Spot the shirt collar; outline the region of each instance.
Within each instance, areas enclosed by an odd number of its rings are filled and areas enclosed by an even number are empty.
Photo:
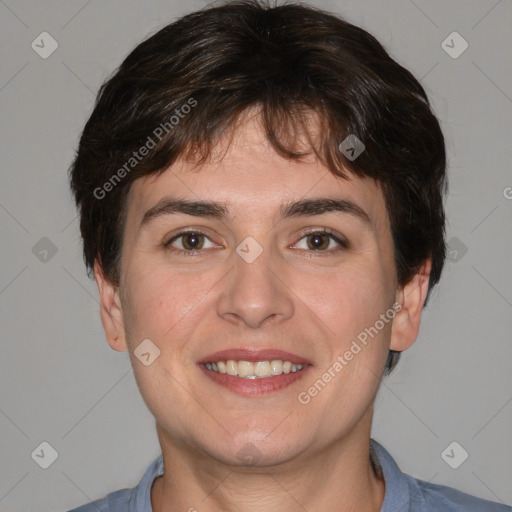
[[[418,481],[414,478],[402,472],[393,458],[379,443],[371,439],[371,448],[377,456],[379,465],[381,466],[386,487],[385,496],[381,510],[381,512],[428,512],[429,508],[427,506],[424,495]]]
[[[163,475],[164,471],[163,455],[161,453],[149,466],[140,482],[134,490],[135,491],[130,498],[128,512],[152,512],[151,499],[151,488],[155,479]]]

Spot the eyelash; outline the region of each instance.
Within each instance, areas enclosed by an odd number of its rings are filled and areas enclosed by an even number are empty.
[[[302,234],[299,241],[308,236],[314,234],[327,236],[332,240],[333,240],[340,246],[334,250],[306,250],[321,256],[326,256],[321,253],[327,253],[327,254],[340,251],[348,248],[348,242],[338,237],[335,231],[328,228],[323,228],[321,229],[314,229]],[[164,246],[169,252],[185,256],[195,256],[204,249],[186,251],[172,247],[173,242],[186,235],[191,233],[203,236],[209,239],[207,235],[199,230],[184,230],[186,231],[181,231],[174,236],[168,241],[163,244]]]

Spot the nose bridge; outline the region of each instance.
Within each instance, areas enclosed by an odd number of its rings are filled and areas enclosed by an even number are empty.
[[[228,282],[219,299],[218,306],[218,314],[232,321],[236,318],[238,321],[242,321],[252,328],[257,328],[270,318],[281,319],[289,318],[293,313],[293,301],[290,291],[284,284],[278,275],[279,262],[273,256],[269,247],[264,247],[251,237],[247,237],[237,247],[233,257],[234,268],[230,275]]]

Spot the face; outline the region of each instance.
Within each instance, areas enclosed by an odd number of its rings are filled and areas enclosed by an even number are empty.
[[[274,464],[308,457],[356,431],[369,428],[372,405],[390,346],[401,350],[418,332],[404,327],[404,290],[397,288],[391,232],[382,190],[375,181],[350,175],[350,180],[339,179],[313,158],[300,162],[287,161],[273,152],[261,131],[257,117],[251,117],[241,126],[223,158],[197,168],[180,161],[160,175],[137,179],[130,192],[122,252],[120,293],[112,287],[112,302],[106,305],[109,286],[96,273],[106,311],[102,313],[108,339],[115,331],[119,340],[108,342],[117,350],[129,350],[140,393],[157,421],[159,431],[170,445],[187,445],[222,462],[239,465],[246,454],[259,464]],[[217,207],[179,207],[176,200],[215,203]],[[137,358],[138,347],[144,347],[146,364]],[[253,379],[229,374],[235,372],[259,375]],[[392,308],[398,299],[402,312]],[[252,362],[233,365],[228,360]]]

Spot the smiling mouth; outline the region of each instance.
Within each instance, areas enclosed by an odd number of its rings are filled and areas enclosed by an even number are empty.
[[[277,360],[265,360],[253,362],[242,360],[220,360],[215,362],[207,362],[203,365],[210,371],[245,379],[257,379],[275,377],[285,374],[301,372],[306,365],[298,364],[294,364],[289,361]]]

